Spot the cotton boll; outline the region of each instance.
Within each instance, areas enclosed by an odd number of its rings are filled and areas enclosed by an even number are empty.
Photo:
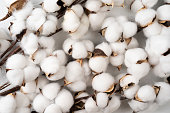
[[[40,71],[40,68],[38,66],[34,65],[29,65],[31,66],[26,66],[28,67],[24,68],[24,80],[27,82],[29,82],[36,79],[39,75]]]
[[[113,52],[117,54],[124,54],[126,49],[127,49],[127,45],[125,41],[121,42],[116,42],[110,43],[110,46]]]
[[[119,80],[120,82],[120,86],[125,89],[130,88],[128,87],[132,87],[128,85],[131,84],[135,84],[135,85],[139,83],[139,80],[137,79],[132,75],[126,75]],[[128,86],[127,88],[125,87]]]
[[[30,101],[32,102],[37,95],[37,93],[33,92],[35,93],[31,93],[25,94]]]
[[[128,18],[125,16],[118,16],[117,18],[116,16],[116,21],[124,27],[124,23],[128,22]]]
[[[43,7],[45,11],[50,12],[54,12],[58,11],[61,7],[57,5],[58,0],[44,0],[43,3]]]
[[[82,66],[84,70],[85,76],[89,76],[91,73],[91,69],[90,69],[88,60],[83,60],[83,62]]]
[[[140,48],[136,48],[132,49],[128,49],[125,54],[125,64],[128,68],[131,64],[132,63],[136,64],[139,60],[146,60],[147,56],[147,55],[144,49]]]
[[[29,30],[37,31],[43,24],[45,22],[46,18],[45,19],[46,14],[44,10],[40,8],[35,8],[32,12],[32,14],[28,17],[26,21],[26,25]]]
[[[78,81],[82,79],[84,76],[84,71],[81,65],[81,64],[76,61],[72,61],[74,62],[70,62],[67,64],[66,71],[66,76],[65,77],[67,81],[72,82]]]
[[[24,75],[23,71],[19,69],[14,69],[16,70],[9,70],[6,75],[7,78],[10,83],[14,85],[21,85],[23,82]]]
[[[82,91],[86,90],[87,85],[86,84],[84,81],[76,81],[78,82],[74,82],[68,85],[67,87],[69,88],[74,92]]]
[[[82,41],[87,50],[87,51],[92,52],[94,51],[94,45],[92,41],[88,40],[84,40]]]
[[[38,48],[38,37],[32,33],[31,32],[28,36],[24,36],[21,41],[21,46],[25,53],[31,55],[29,54],[33,54]]]
[[[55,104],[56,104],[61,108],[62,112],[68,112],[74,103],[73,97],[71,93],[67,90],[66,89],[62,89],[58,94],[58,95],[55,99]]]
[[[35,81],[31,81],[31,82],[24,83],[26,84],[20,88],[21,92],[26,93],[34,93],[36,89],[36,82]]]
[[[106,29],[105,33],[105,37],[108,42],[115,42],[116,41],[121,37],[123,29],[122,28],[118,23],[112,23],[112,25],[111,25]]]
[[[137,12],[141,9],[145,7],[144,6],[141,0],[136,0],[131,3],[133,4],[130,4],[130,9],[134,12],[136,13]]]
[[[63,113],[62,112],[58,105],[54,104],[49,105],[45,110],[44,113],[57,113],[55,112],[59,113]]]
[[[129,99],[133,99],[135,96],[135,95],[139,88],[139,85],[134,85],[136,86],[130,87],[130,88],[125,90],[124,92],[124,96]]]
[[[124,55],[121,54],[116,56],[112,56],[108,59],[110,59],[110,63],[114,66],[119,66],[123,64],[124,60]]]
[[[92,1],[88,0],[85,5],[85,6],[89,11],[98,12],[99,11],[101,6],[102,6],[102,2],[97,0],[90,0]]]
[[[17,108],[15,111],[15,113],[30,113],[31,111],[31,109],[27,107],[19,107],[21,108]]]
[[[59,60],[54,56],[50,56],[48,57],[43,60],[42,61],[40,65],[42,70],[43,71],[48,75],[49,74],[53,74],[57,72],[59,70],[60,64]]]
[[[105,19],[102,25],[101,29],[103,29],[109,27],[111,24],[112,26],[112,23],[116,22],[115,18],[113,17],[109,17]]]
[[[156,16],[156,14],[155,10],[151,9],[144,9],[140,11],[136,14],[135,19],[135,20],[141,27],[145,27],[149,24],[151,24]]]
[[[20,19],[16,19],[18,20],[13,20],[12,24],[13,23],[9,28],[10,28],[10,32],[14,38],[17,34],[19,34],[25,29],[26,29],[25,21]]]
[[[138,79],[140,79],[147,75],[148,74],[150,70],[150,66],[149,63],[143,63],[141,64],[133,64],[129,67],[128,67],[127,71],[128,73],[133,75],[134,76]]]
[[[0,53],[6,51],[10,45],[10,42],[6,40],[0,39]]]
[[[157,21],[153,21],[155,22],[153,23],[147,27],[143,29],[144,35],[148,38],[152,36],[159,35],[161,33],[162,27]]]
[[[137,33],[137,27],[136,23],[132,22],[125,22],[123,25],[123,37],[125,38],[129,38],[133,36]]]
[[[168,56],[161,56],[160,59],[160,65],[164,73],[168,73],[166,74],[170,73],[170,68],[169,70],[170,64],[169,65],[170,61],[170,55],[166,55]]]
[[[69,6],[76,0],[62,0],[64,3],[64,5]]]
[[[71,32],[75,32],[78,28],[80,26],[80,22],[79,18],[76,14],[72,9],[68,9],[70,10],[67,10],[64,16],[64,20],[62,24],[62,27],[64,31]]]
[[[153,85],[156,86],[160,88],[159,91],[158,96],[157,94],[156,100],[159,105],[163,105],[164,104],[170,100],[170,96],[169,98],[170,92],[169,93],[170,87],[170,85],[168,83],[162,82],[158,82]]]
[[[157,5],[158,0],[142,0],[143,5],[148,8],[150,8],[154,6],[156,3]]]
[[[107,68],[108,64],[107,58],[101,57],[94,57],[90,58],[89,62],[89,66],[92,70],[93,71],[97,73],[105,72]]]
[[[108,95],[105,93],[97,93],[96,98],[96,102],[98,107],[103,108],[107,106],[109,99]]]
[[[46,35],[45,36],[55,32],[57,30],[57,26],[56,23],[50,20],[48,20],[43,24],[42,29],[42,35]]]
[[[110,4],[114,3],[114,0],[101,0],[102,2],[106,4]]]
[[[63,46],[63,50],[64,50],[66,54],[70,54],[70,53],[72,50],[72,45],[77,42],[77,41],[70,38],[68,38],[64,41]],[[70,52],[70,50],[71,50],[71,51]]]
[[[46,37],[42,36],[39,40],[40,41],[38,41],[41,47],[47,50],[45,51],[49,54],[51,54],[53,50],[55,45],[55,41],[53,37]]]
[[[127,47],[127,49],[138,48],[139,46],[139,44],[136,38],[132,37],[130,42]]]
[[[36,93],[39,93],[42,88],[50,82],[43,76],[39,76],[37,80],[37,84],[36,82],[37,86],[36,89]]]
[[[30,105],[30,101],[28,97],[24,94],[20,92],[17,92],[15,96],[16,103],[17,107],[28,107]]]
[[[148,108],[149,104],[150,103],[145,103],[134,100],[130,100],[132,101],[128,102],[129,105],[133,111],[137,112],[142,111]]]
[[[84,11],[83,7],[79,4],[75,4],[77,5],[73,5],[71,8],[76,14],[79,18],[83,15]]]
[[[146,86],[142,86],[141,89],[140,87],[137,93],[137,97],[143,101],[146,102],[150,101],[154,101],[156,97],[155,90],[153,89],[154,88],[148,85],[144,85]]]
[[[110,88],[111,88],[115,81],[113,76],[108,73],[103,73],[101,74],[100,74],[94,77],[92,81],[92,85],[93,89],[98,90],[96,91],[104,92],[108,90]]]
[[[46,77],[47,79],[51,81],[55,81],[61,79],[65,76],[66,71],[66,67],[65,66],[61,66],[58,72],[54,74],[47,76]]]
[[[87,16],[85,15],[87,14],[83,14],[81,19],[81,23],[78,29],[74,32],[70,33],[71,38],[76,39],[80,39],[81,38],[88,32],[89,28],[89,20]]]
[[[52,53],[52,54],[58,58],[60,62],[61,65],[65,65],[67,62],[67,57],[63,50],[57,50]]]
[[[44,111],[46,108],[46,107],[50,105],[50,100],[49,100],[41,94],[38,94],[34,99],[32,105],[35,111],[40,112],[40,113]]]
[[[105,42],[104,42],[100,44],[98,44],[95,48],[95,49],[99,49],[103,51],[108,57],[110,56],[112,52],[111,48],[109,44]]]
[[[98,108],[95,101],[94,101],[92,97],[90,97],[90,99],[89,97],[85,103],[85,110],[88,112],[97,112],[98,110]]]
[[[8,95],[6,96],[1,98],[0,100],[0,104],[1,108],[0,106],[0,112],[3,113],[14,113],[16,108],[16,103],[15,99],[13,95]]]
[[[115,111],[120,107],[121,103],[120,98],[117,96],[113,95],[111,98],[111,99],[108,104],[108,106],[104,109],[104,113],[111,113]]]
[[[34,53],[31,57],[31,58],[35,64],[40,64],[41,61],[47,57],[47,52],[45,50],[41,49],[39,50],[38,50],[35,52]]]
[[[116,77],[116,83],[117,83],[121,80],[119,79],[123,79],[121,78],[128,75],[127,73],[120,73],[122,74],[118,74]]]
[[[155,75],[162,78],[169,77],[169,74],[164,73],[162,68],[161,67],[159,63],[158,65],[156,65],[153,69],[153,71]]]
[[[59,92],[60,88],[60,85],[57,83],[52,83],[45,85],[42,90],[42,94],[47,98],[51,100],[52,100],[56,97]]]
[[[102,12],[97,12],[99,13],[93,13],[89,15],[89,21],[92,29],[95,31],[100,29],[103,22],[106,16],[106,14]],[[95,4],[94,6],[96,6]]]
[[[170,6],[168,5],[164,5],[160,6],[157,10],[157,15],[159,20],[169,20],[170,18],[170,16],[168,12],[170,10]]]
[[[75,59],[82,59],[86,58],[88,54],[87,51],[87,50],[84,44],[82,43],[84,42],[77,42],[73,44],[72,49],[73,47],[72,53],[72,57]]]
[[[17,19],[23,19],[23,20],[27,18],[29,16],[33,9],[33,5],[31,1],[28,1],[21,10],[15,11],[13,12],[13,16]]]

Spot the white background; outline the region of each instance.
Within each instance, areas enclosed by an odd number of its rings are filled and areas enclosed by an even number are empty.
[[[129,11],[128,9],[120,8],[113,8],[111,13],[110,14],[111,16],[126,15],[130,20],[134,20],[134,14]],[[152,111],[146,111],[142,113],[170,113],[170,102],[165,105],[163,105],[158,107],[154,107],[153,106]],[[84,38],[92,40],[95,44],[95,45],[105,40],[96,32],[94,32],[90,31]],[[140,85],[149,84],[151,85],[155,83],[154,82],[158,81],[162,81],[162,80],[156,77],[150,72],[148,76],[144,78],[140,81]],[[62,48],[62,44],[64,40],[69,36],[65,33],[61,32],[54,36],[56,40],[56,49],[60,49]],[[132,113],[132,109],[131,111],[126,101],[124,101],[121,106],[119,110],[114,113]],[[146,38],[144,37],[142,31],[135,36],[140,43],[140,47],[144,47],[145,45]],[[4,4],[4,1],[2,0],[0,0],[0,18],[1,18],[7,13],[7,9]],[[13,19],[14,18],[10,18],[2,22],[0,22],[0,28],[2,28],[6,30],[7,33],[8,31],[9,21]],[[114,68],[111,66],[109,66],[108,72],[113,73],[111,74],[115,76],[119,73],[116,68]],[[0,84],[3,84],[6,80],[4,76],[5,75],[0,75]],[[158,4],[154,7],[155,9],[163,3],[163,0],[159,0]],[[34,4],[38,4],[38,3],[43,0],[32,0]],[[124,72],[126,71],[124,67],[123,70],[120,72]]]

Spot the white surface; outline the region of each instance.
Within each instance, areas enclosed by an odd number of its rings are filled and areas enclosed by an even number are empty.
[[[130,13],[130,11],[126,9],[120,8],[113,8],[113,9],[110,15],[124,15],[128,16],[130,20],[134,20],[134,14]],[[95,45],[105,40],[96,32],[90,32],[89,30],[89,32],[84,38],[92,40],[95,44]],[[150,71],[150,74],[146,77],[144,78],[140,81],[140,85],[148,84],[152,84],[157,81],[162,81],[162,80],[156,77]],[[67,35],[66,33],[61,32],[54,36],[56,40],[56,49],[60,49],[62,48],[62,44],[65,39],[66,39]],[[158,109],[155,108],[151,109],[155,111],[149,112],[143,112],[146,113],[170,113],[170,102],[168,103],[158,108]],[[127,102],[123,101],[121,106],[119,110],[114,113],[132,113],[132,110],[130,110],[128,105]],[[145,42],[146,38],[144,37],[142,32],[141,32],[137,34],[139,35],[134,36],[136,37],[140,44],[140,47],[144,47],[145,46]],[[0,18],[2,18],[7,12],[7,8],[5,8],[4,1],[2,0],[0,0]],[[8,32],[9,21],[13,18],[10,18],[2,22],[0,22],[0,28],[3,28]],[[108,72],[115,76],[119,73],[120,73],[127,70],[124,69],[120,72],[116,70],[118,69],[111,67],[113,66],[109,66]],[[0,75],[0,84],[5,83],[6,80],[4,76],[2,75]],[[38,2],[42,0],[32,0],[35,4],[40,3]],[[159,2],[157,6],[155,8],[161,4],[163,0],[159,0]]]

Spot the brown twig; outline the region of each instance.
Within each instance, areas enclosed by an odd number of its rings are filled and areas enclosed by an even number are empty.
[[[11,83],[7,82],[6,83],[1,86],[0,85],[0,90],[2,90],[9,86],[10,84]]]
[[[47,37],[53,36],[55,34],[61,31],[63,29],[61,28],[57,29],[54,33],[49,34]]]
[[[0,92],[0,96],[5,96],[9,94],[19,90],[20,88],[20,86],[16,86],[8,90],[1,93]]]
[[[5,63],[8,58],[14,54],[18,53],[21,49],[21,48],[22,47],[18,46],[5,57],[1,60],[0,65],[1,66]]]

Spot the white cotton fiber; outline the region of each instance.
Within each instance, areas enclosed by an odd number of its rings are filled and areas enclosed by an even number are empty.
[[[42,71],[43,71],[47,74],[53,74],[57,72],[59,70],[60,64],[59,60],[54,56],[50,56],[46,58],[40,63],[42,64],[40,64]]]
[[[155,75],[161,78],[169,77],[169,75],[164,72],[160,65],[161,64],[156,64],[158,65],[154,66],[153,71]]]
[[[152,101],[154,101],[156,97],[155,90],[153,89],[154,88],[148,85],[144,85],[146,86],[142,86],[141,89],[140,87],[137,93],[138,98],[145,102]]]
[[[88,60],[83,60],[83,65],[82,66],[84,70],[85,76],[89,76],[91,73],[91,69],[90,69]]]
[[[125,40],[122,42],[116,42],[110,43],[110,46],[113,52],[117,54],[124,54],[127,48],[127,44],[126,44]]]
[[[15,111],[15,113],[30,113],[31,111],[32,110],[28,107],[19,107],[21,108],[17,108]]]
[[[75,82],[74,82],[68,85],[68,89],[69,87],[73,92],[77,92],[86,90],[87,85],[86,84],[84,81],[77,81]]]
[[[24,74],[23,70],[19,69],[15,69],[13,70],[9,70],[6,75],[7,78],[10,83],[14,85],[21,85],[23,82]]]
[[[28,97],[24,94],[20,92],[16,92],[15,98],[17,106],[18,107],[28,107],[30,105],[30,101]]]
[[[35,81],[31,81],[31,82],[24,83],[26,84],[20,88],[21,92],[26,93],[24,94],[30,93],[34,93],[36,90],[36,82]]]
[[[80,19],[82,15],[83,15],[84,11],[83,7],[79,4],[75,4],[77,5],[73,5],[71,8],[76,14]]]
[[[10,45],[10,42],[6,40],[0,39],[0,53],[1,53],[7,50]]]
[[[136,38],[132,37],[131,41],[130,42],[127,47],[127,49],[138,48],[139,46],[139,44]]]
[[[38,50],[35,52],[34,53],[31,57],[31,58],[35,64],[40,64],[41,61],[47,57],[47,52],[45,50],[41,49],[39,50]]]
[[[110,88],[111,88],[115,81],[113,76],[111,74],[107,73],[103,73],[101,74],[100,74],[94,77],[92,81],[92,85],[93,89],[101,92],[105,92],[106,91]]]
[[[102,25],[101,29],[103,29],[109,27],[111,24],[112,26],[112,23],[116,22],[115,18],[113,17],[109,17],[105,19]]]
[[[93,57],[91,58],[90,58],[89,62],[89,66],[93,71],[98,73],[105,72],[107,68],[108,64],[107,58],[101,57]]]
[[[70,62],[67,64],[66,71],[66,76],[65,77],[67,81],[72,82],[78,81],[82,79],[83,76],[84,78],[84,71],[80,63],[76,61],[72,61],[74,62]]]
[[[56,50],[55,52],[54,50],[52,54],[58,58],[60,62],[61,65],[65,65],[67,61],[67,57],[64,51],[62,50]]]
[[[123,25],[123,37],[125,38],[129,38],[133,36],[137,33],[137,24],[133,22],[125,22]]]
[[[139,85],[135,85],[135,86],[129,88],[124,91],[124,93],[125,97],[129,99],[133,99],[135,96],[135,95],[139,88]]]
[[[141,27],[145,27],[149,24],[152,23],[156,15],[156,11],[152,9],[144,9],[140,11],[136,14],[135,19],[135,20]]]
[[[86,8],[90,11],[98,12],[102,4],[102,2],[97,0],[92,0],[90,1],[88,0],[85,5]]]
[[[87,51],[86,47],[85,46],[82,42],[77,42],[73,44],[72,49],[73,47],[72,53],[72,57],[75,59],[82,59],[86,58],[88,54]]]
[[[125,23],[128,22],[128,18],[125,16],[118,16],[117,18],[116,16],[116,21],[123,26],[124,26]]]
[[[43,76],[39,76],[37,80],[36,86],[37,85],[36,89],[36,93],[39,93],[42,88],[50,82]]]
[[[55,12],[59,10],[60,8],[61,7],[57,5],[57,1],[59,0],[44,0],[43,3],[43,7],[45,11],[50,12]]]
[[[120,54],[116,56],[112,56],[109,58],[110,62],[113,66],[119,66],[123,64],[124,60],[124,55]]]
[[[32,105],[35,111],[40,112],[40,113],[44,111],[46,108],[46,107],[50,105],[50,100],[49,100],[41,94],[38,94],[34,99]]]
[[[66,6],[70,6],[75,0],[62,0]]]
[[[104,113],[112,113],[118,109],[120,107],[121,103],[120,98],[117,96],[113,95],[111,98],[111,99],[108,104],[106,108],[104,109]]]
[[[66,89],[62,89],[58,94],[58,95],[55,99],[55,104],[56,104],[61,108],[62,112],[68,112],[74,103],[73,97],[71,93],[67,90]]]
[[[169,95],[170,95],[169,89],[170,91],[170,85],[168,83],[162,82],[158,82],[153,85],[159,87],[160,87],[159,93],[158,94],[156,98],[156,102],[160,105],[162,105],[169,101],[170,99]]]
[[[109,44],[105,42],[98,44],[95,48],[95,49],[99,49],[103,51],[108,57],[110,56],[112,52],[111,48]]]
[[[108,93],[97,93],[96,98],[96,102],[98,107],[103,108],[107,106],[109,99],[108,95],[106,94]]]
[[[170,5],[166,4],[168,5],[163,5],[158,8],[157,11],[157,15],[159,20],[170,20],[170,15],[168,11],[170,10]]]
[[[60,85],[57,83],[52,83],[48,84],[42,88],[42,94],[47,98],[51,100],[52,100],[56,97],[59,92],[60,88]]]
[[[50,20],[48,20],[43,24],[42,29],[42,35],[46,35],[45,36],[50,34],[55,33],[55,32],[57,29],[57,24],[54,22]]]
[[[143,5],[147,8],[151,8],[152,7],[156,4],[157,4],[158,0],[142,0]]]
[[[143,5],[141,0],[136,0],[134,1],[130,4],[130,6],[131,10],[136,13],[145,6]]]
[[[10,57],[8,59],[6,63],[6,68],[9,69],[21,69],[25,67],[27,63],[27,61],[24,55],[19,54],[15,54]]]
[[[1,108],[0,106],[0,112],[3,113],[14,113],[16,108],[16,103],[15,99],[13,95],[8,95],[6,96],[1,98],[0,100],[0,104]]]
[[[63,45],[63,49],[66,54],[70,54],[69,51],[71,48],[72,50],[72,45],[77,42],[75,41],[77,40],[70,39],[72,38],[68,38],[64,41]]]
[[[38,38],[35,34],[31,33],[27,36],[24,36],[21,41],[21,46],[25,53],[30,55],[31,54],[32,54],[37,50],[39,45],[38,44]]]
[[[92,41],[88,40],[84,40],[82,41],[87,50],[87,51],[92,52],[94,51],[94,45]]]
[[[90,97],[90,99],[89,97],[85,103],[85,110],[88,112],[97,112],[98,110],[98,108],[95,101],[94,101],[92,97]]]
[[[45,110],[44,113],[57,113],[55,112],[59,113],[63,113],[62,112],[59,106],[55,104],[53,104],[49,105]]]

